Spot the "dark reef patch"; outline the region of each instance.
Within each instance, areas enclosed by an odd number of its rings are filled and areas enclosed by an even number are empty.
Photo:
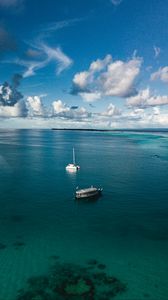
[[[22,222],[24,220],[24,216],[20,215],[11,215],[10,218],[11,222],[18,223]]]
[[[126,291],[126,285],[116,278],[111,276],[104,272],[97,272],[92,269],[92,270],[87,267],[79,265],[66,263],[56,263],[49,271],[45,276],[32,277],[28,279],[26,288],[19,291],[16,300],[55,300],[53,299],[62,300],[108,300],[113,299],[116,295],[125,291]]]
[[[14,249],[18,249],[26,245],[25,244],[23,241],[17,241],[13,243],[13,246],[16,248]]]
[[[90,265],[94,266],[98,264],[98,261],[95,259],[90,259],[89,261],[88,259],[88,263],[87,261],[88,265]]]
[[[57,255],[51,255],[49,258],[52,260],[58,260],[60,257]]]
[[[97,267],[102,270],[106,268],[106,265],[104,264],[98,264]]]
[[[6,248],[8,246],[4,245],[6,244],[0,243],[0,250],[2,250]]]

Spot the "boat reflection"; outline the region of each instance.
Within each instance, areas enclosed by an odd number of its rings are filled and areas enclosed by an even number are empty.
[[[84,204],[82,205],[89,204],[96,204],[98,200],[102,197],[102,194],[98,194],[100,195],[96,195],[92,197],[88,198],[81,198],[79,199],[75,197],[75,202],[80,205],[81,203],[81,205]]]
[[[76,175],[77,174],[76,169],[66,169],[67,174],[74,175]]]

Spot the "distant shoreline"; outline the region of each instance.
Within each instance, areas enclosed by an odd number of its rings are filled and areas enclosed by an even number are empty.
[[[159,128],[147,129],[149,128],[143,129],[108,129],[110,130],[106,129],[93,129],[85,128],[87,129],[71,128],[53,128],[50,130],[63,131],[83,131],[88,132],[86,131],[93,132],[150,132],[148,133],[153,132],[168,132],[168,128]]]

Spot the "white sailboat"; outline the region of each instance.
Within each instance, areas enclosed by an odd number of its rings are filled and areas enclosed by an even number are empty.
[[[71,171],[76,171],[80,169],[80,166],[76,164],[75,157],[75,151],[73,147],[73,163],[71,163],[66,166],[66,170]]]

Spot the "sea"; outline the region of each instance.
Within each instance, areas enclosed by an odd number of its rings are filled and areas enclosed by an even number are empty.
[[[6,130],[0,129],[0,300],[23,300],[78,299],[108,300],[112,299],[129,300],[168,300],[168,130],[142,131],[114,131],[110,132],[63,130]],[[104,188],[101,198],[82,201],[75,199],[75,188],[86,188],[92,185]],[[76,160],[81,169],[75,173],[67,172],[65,168],[67,164],[72,162],[72,151],[75,147]],[[54,289],[48,283],[51,277],[54,283],[54,275],[61,286]]]

